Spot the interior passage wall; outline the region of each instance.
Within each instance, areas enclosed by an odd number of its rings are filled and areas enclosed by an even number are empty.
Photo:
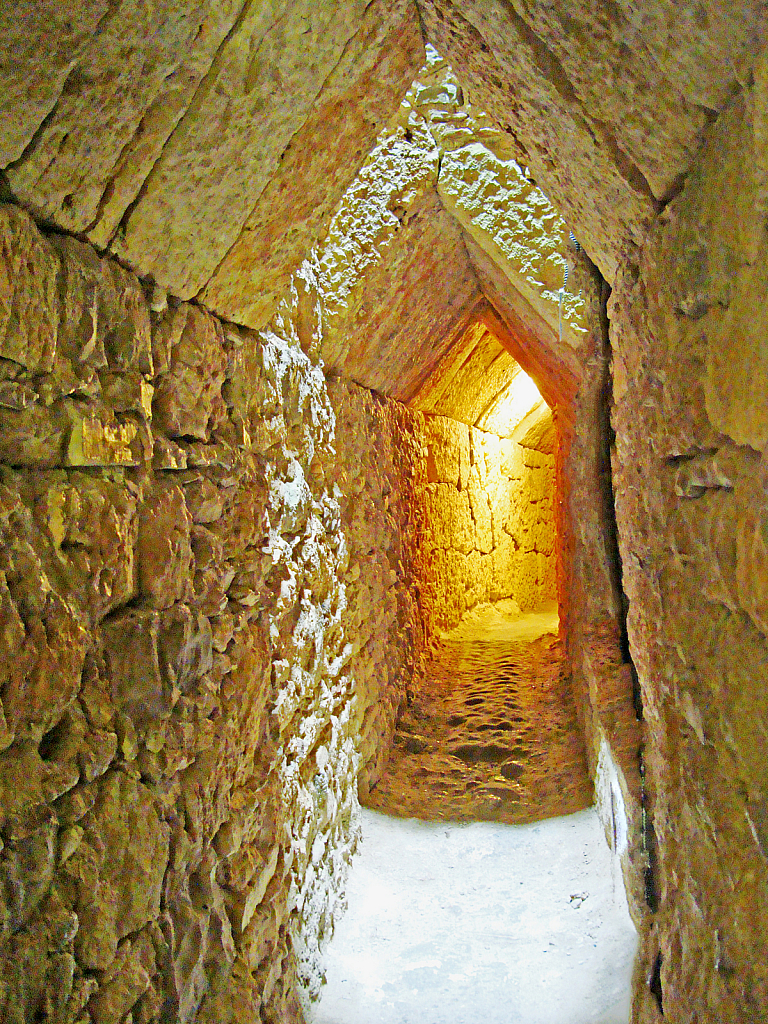
[[[463,614],[480,603],[512,598],[526,612],[557,596],[557,563],[554,515],[554,454],[521,447],[519,443],[441,416],[427,416],[421,419],[423,464],[417,502],[422,512],[419,542],[423,612],[426,630],[449,630],[458,624]]]
[[[14,206],[0,208],[0,946],[0,1017],[11,1024],[33,1020],[115,1022],[302,1021],[294,983],[298,972],[310,988],[319,982],[318,944],[329,930],[356,836],[356,775],[391,728],[399,690],[405,690],[421,633],[400,544],[408,486],[399,484],[399,455],[379,445],[380,416],[370,397],[338,391],[332,403],[316,356],[323,327],[310,276],[295,279],[270,327],[258,333],[223,324],[198,307],[143,288],[134,276],[71,237],[45,236]]]
[[[768,518],[768,379],[766,297],[768,286],[768,139],[766,125],[768,77],[764,65],[750,88],[736,96],[714,124],[680,192],[659,217],[642,252],[629,261],[613,295],[610,308],[614,363],[615,486],[631,645],[640,680],[646,723],[645,761],[649,816],[656,835],[649,837],[656,912],[648,922],[635,1011],[638,1022],[669,1020],[707,1024],[765,1020],[768,1012],[768,687],[768,591],[766,522]]]

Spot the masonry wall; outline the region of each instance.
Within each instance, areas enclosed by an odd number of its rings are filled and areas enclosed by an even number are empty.
[[[319,944],[330,931],[356,837],[356,775],[375,771],[378,746],[386,742],[418,652],[421,629],[405,580],[408,490],[400,469],[409,454],[379,442],[386,416],[368,393],[336,386],[330,395],[316,357],[322,325],[310,275],[296,277],[269,327],[258,333],[223,324],[195,305],[176,301],[72,238],[42,235],[25,214],[5,205],[0,208],[0,822],[0,1016],[5,1021],[154,1021],[303,1020],[294,980],[310,991],[320,983]]]
[[[481,603],[508,599],[516,602],[522,611],[529,611],[556,597],[557,563],[554,515],[554,454],[523,447],[516,442],[442,416],[424,416],[422,429],[422,487],[415,499],[421,512],[420,565],[424,621],[427,632],[449,630],[457,625],[464,613]]]
[[[766,80],[764,67],[750,88],[736,95],[712,127],[679,195],[661,213],[642,252],[631,253],[610,303],[613,355],[616,503],[626,590],[629,600],[629,637],[642,691],[645,721],[644,759],[648,809],[651,898],[655,911],[648,921],[637,985],[635,1019],[644,1023],[664,1019],[705,1024],[764,1020],[768,1003],[768,780],[765,739],[768,735],[768,618],[766,560],[768,393],[766,298],[768,258],[765,223],[768,177],[766,173]]]

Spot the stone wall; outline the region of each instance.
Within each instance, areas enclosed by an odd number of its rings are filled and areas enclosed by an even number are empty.
[[[648,838],[655,913],[647,924],[636,999],[636,1019],[644,1024],[664,1019],[705,1024],[764,1020],[768,1003],[768,777],[765,754],[768,731],[768,620],[766,598],[766,468],[768,369],[766,358],[766,304],[768,162],[766,69],[764,63],[751,87],[736,95],[714,125],[678,196],[662,211],[642,252],[631,252],[610,306],[614,364],[615,487],[625,586],[629,601],[629,636],[641,686],[646,723],[644,756],[649,817],[654,827]]]
[[[258,333],[224,324],[196,306],[174,300],[72,238],[43,234],[15,207],[0,206],[0,638],[0,878],[0,1016],[6,1021],[153,1021],[302,1020],[294,979],[311,991],[319,982],[318,945],[329,931],[356,838],[356,774],[375,771],[378,745],[387,739],[417,655],[421,631],[408,587],[406,451],[377,444],[387,413],[366,393],[336,386],[332,402],[317,357],[322,326],[310,270],[295,278],[270,326]]]
[[[427,633],[455,628],[465,612],[481,603],[513,599],[524,612],[539,607],[544,601],[556,599],[557,562],[554,517],[554,454],[523,447],[517,442],[441,416],[426,416],[422,420],[424,462],[422,488],[415,498],[421,511],[420,566],[424,623]]]

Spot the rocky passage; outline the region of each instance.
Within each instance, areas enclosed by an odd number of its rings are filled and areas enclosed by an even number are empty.
[[[507,611],[508,601],[466,615],[460,626],[434,643],[421,689],[399,719],[392,752],[381,778],[366,802],[368,806],[393,815],[431,820],[483,820],[517,824],[568,814],[588,806],[593,798],[583,743],[564,667],[562,642],[556,637],[557,615],[552,611],[519,616]]]

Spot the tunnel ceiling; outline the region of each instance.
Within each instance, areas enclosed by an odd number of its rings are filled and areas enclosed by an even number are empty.
[[[749,75],[767,24],[762,4],[685,6],[664,0],[641,6],[626,0],[602,8],[484,0],[334,0],[291,0],[276,16],[270,4],[167,0],[153,6],[91,0],[62,15],[57,6],[26,0],[0,11],[0,162],[3,190],[44,222],[86,238],[180,298],[196,298],[224,318],[258,329],[268,322],[296,267],[311,254],[313,284],[324,297],[323,358],[327,368],[422,409],[478,423],[491,414],[532,337],[555,354],[542,389],[549,402],[562,398],[579,363],[574,354],[584,342],[576,285],[559,301],[568,252],[568,230],[534,183],[540,183],[609,281],[626,244],[640,240],[654,210],[675,192],[710,122]],[[414,83],[425,60],[423,34],[450,62],[466,91],[435,57]]]

